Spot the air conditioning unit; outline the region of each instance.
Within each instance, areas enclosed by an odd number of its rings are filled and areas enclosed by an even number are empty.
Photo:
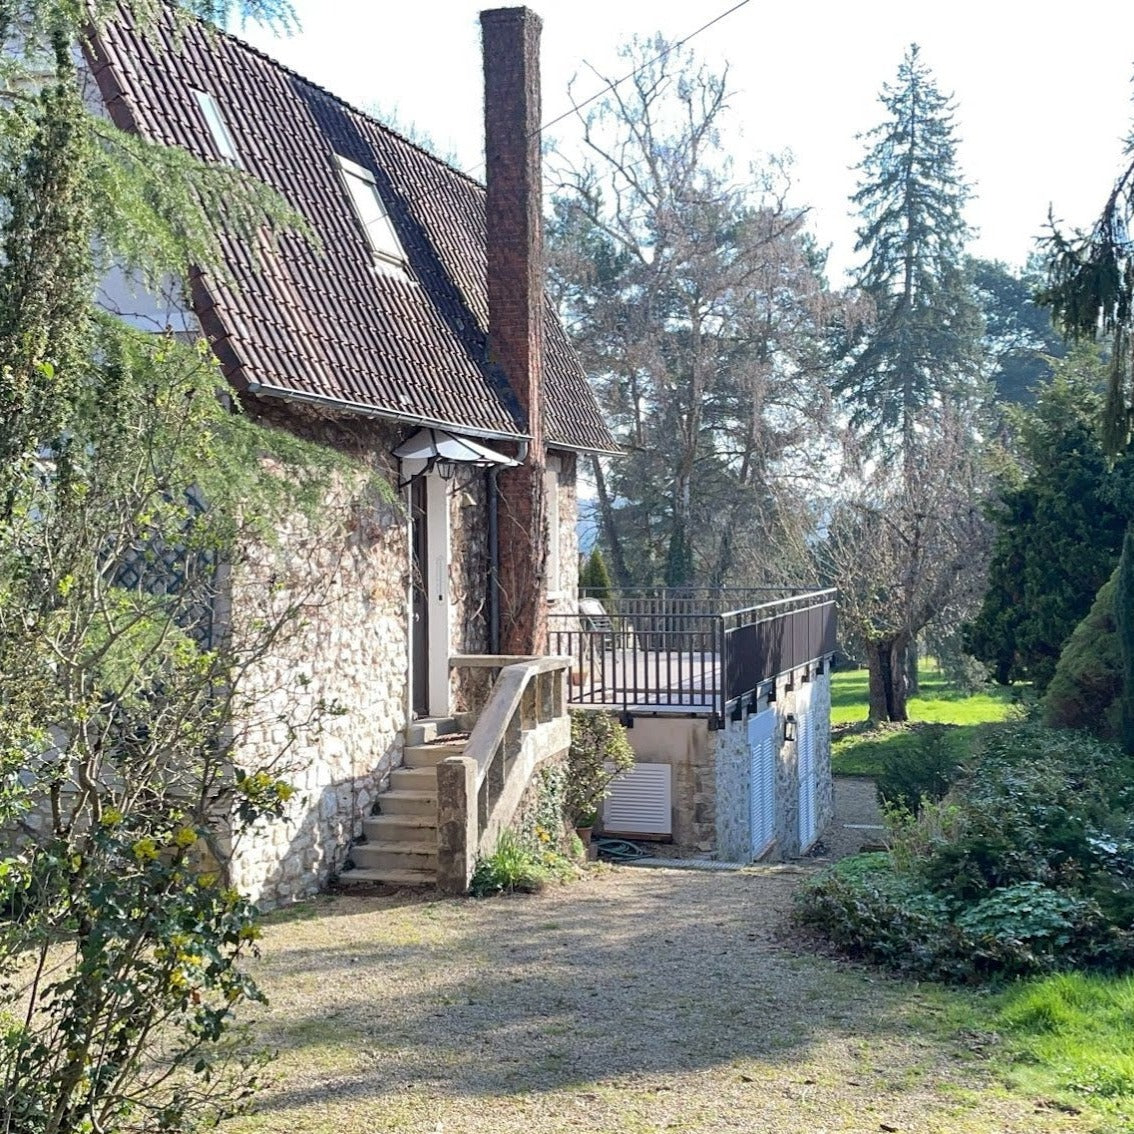
[[[610,785],[610,794],[603,804],[602,824],[604,834],[637,837],[667,838],[672,836],[672,768],[667,764],[636,763],[632,768],[618,776]]]

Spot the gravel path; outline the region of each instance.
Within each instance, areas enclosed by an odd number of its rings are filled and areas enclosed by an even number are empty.
[[[600,866],[579,883],[544,893],[478,902],[332,896],[307,905],[268,927],[259,974],[273,1001],[260,1022],[267,1041],[282,1051],[260,1116],[230,1124],[228,1130],[364,1134],[374,1131],[501,1134],[580,1130],[616,1134],[670,1131],[817,1134],[879,1132],[1004,1134],[1080,1130],[1076,1119],[994,1087],[965,1043],[931,1039],[923,1018],[936,1011],[932,998],[915,988],[802,952],[786,920],[792,893],[812,867],[788,864],[726,873]],[[841,783],[839,823],[871,822],[861,782]],[[838,827],[826,842],[831,854],[871,833]]]

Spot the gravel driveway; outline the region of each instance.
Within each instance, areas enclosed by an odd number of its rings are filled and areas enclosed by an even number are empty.
[[[1035,1105],[988,1082],[975,1053],[959,1041],[934,1039],[923,1018],[935,1012],[933,998],[912,987],[801,951],[785,918],[795,889],[812,868],[810,864],[727,872],[601,867],[576,884],[537,895],[470,901],[332,896],[305,906],[267,928],[259,974],[272,999],[260,1033],[282,1052],[259,1116],[230,1124],[228,1130],[361,1134],[379,1131],[486,1134],[575,1130],[629,1134],[660,1131],[839,1132],[1021,1132],[1083,1130],[1078,1119]]]

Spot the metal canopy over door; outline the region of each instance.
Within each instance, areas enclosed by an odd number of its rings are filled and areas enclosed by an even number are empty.
[[[775,839],[775,759],[774,738],[776,717],[775,710],[767,709],[749,717],[747,723],[747,735],[750,769],[749,795],[750,833],[750,853],[754,860],[767,852]]]
[[[803,683],[796,692],[796,740],[798,783],[800,853],[804,852],[814,843],[817,836],[816,822],[817,772],[814,747],[814,730],[811,712],[811,683]]]
[[[427,584],[428,568],[427,494],[425,477],[416,477],[410,484],[411,549],[412,557],[411,647],[412,667],[412,709],[415,716],[427,716],[429,707],[428,658],[429,625]]]

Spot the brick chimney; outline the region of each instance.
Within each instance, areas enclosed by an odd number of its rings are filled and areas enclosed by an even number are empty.
[[[525,462],[499,476],[499,567],[501,652],[537,655],[546,652],[546,585],[547,536],[544,485],[546,463],[543,439],[542,377],[544,294],[539,64],[540,17],[526,8],[503,8],[481,12],[485,85],[486,211],[489,364],[502,372],[524,413],[531,440]]]

